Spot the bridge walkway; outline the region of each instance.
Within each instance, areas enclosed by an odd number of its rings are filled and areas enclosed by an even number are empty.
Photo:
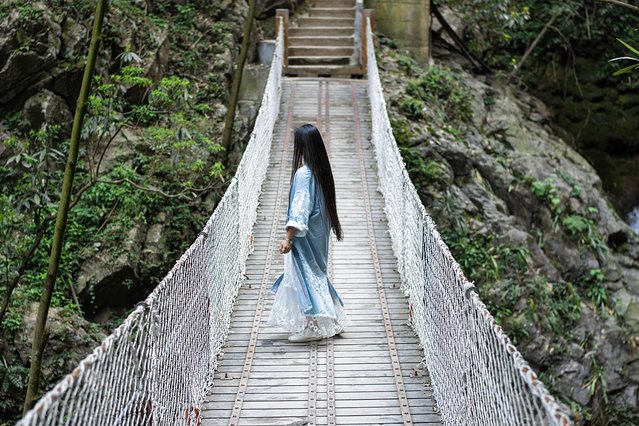
[[[440,424],[440,419],[427,372],[419,365],[424,355],[409,324],[409,312],[406,299],[398,287],[400,281],[383,210],[383,198],[377,190],[378,182],[374,150],[370,142],[370,113],[366,81],[350,80],[286,78],[283,83],[280,113],[275,130],[268,173],[263,187],[254,234],[254,250],[247,262],[247,280],[236,299],[229,337],[221,355],[213,389],[204,405],[202,420],[203,426],[224,425],[309,425]],[[276,249],[284,233],[293,145],[292,129],[306,122],[316,124],[322,133],[329,150],[336,186],[339,214],[345,236],[342,242],[331,241],[329,272],[345,303],[352,325],[342,335],[318,342],[295,344],[289,343],[285,331],[266,325],[273,297],[269,287],[283,270],[283,258]]]

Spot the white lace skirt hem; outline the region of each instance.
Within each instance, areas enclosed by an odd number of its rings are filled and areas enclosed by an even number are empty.
[[[350,322],[340,302],[331,298],[333,302],[335,314],[324,312],[308,316],[303,314],[299,306],[296,291],[291,281],[285,276],[277,291],[269,317],[267,325],[279,327],[291,333],[298,333],[306,330],[311,332],[315,335],[326,337],[330,337],[341,331],[346,329]],[[327,287],[326,292],[329,293]]]

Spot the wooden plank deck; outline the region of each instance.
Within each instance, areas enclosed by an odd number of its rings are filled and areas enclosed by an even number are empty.
[[[284,79],[280,116],[275,131],[268,174],[264,185],[254,233],[255,249],[249,258],[247,266],[248,279],[236,300],[231,328],[215,377],[214,387],[205,404],[202,416],[202,425],[312,425],[437,424],[441,422],[427,372],[418,366],[423,357],[417,338],[407,324],[408,310],[406,300],[399,288],[399,277],[383,210],[383,198],[377,190],[377,173],[373,148],[370,142],[370,116],[365,81],[320,79],[288,79]],[[273,297],[269,287],[283,270],[283,258],[276,250],[284,232],[292,153],[292,129],[306,122],[316,124],[322,133],[329,149],[336,186],[338,210],[344,233],[344,241],[338,242],[332,237],[329,267],[333,282],[345,303],[352,325],[340,336],[318,342],[295,344],[287,342],[287,334],[266,324]]]

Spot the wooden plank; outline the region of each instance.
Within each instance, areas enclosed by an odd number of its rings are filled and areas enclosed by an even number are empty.
[[[263,305],[265,313],[259,324],[260,329],[238,424],[289,425],[295,421],[306,421],[312,411],[314,424],[328,425],[329,388],[333,399],[334,424],[403,424],[388,349],[366,224],[362,222],[365,204],[357,194],[361,192],[362,178],[359,168],[354,166],[358,156],[353,134],[353,101],[350,95],[350,81],[298,80],[297,91],[305,96],[297,96],[293,108],[293,123],[318,121],[330,149],[338,201],[338,211],[345,235],[344,241],[337,243],[333,237],[332,280],[343,299],[352,324],[343,334],[332,339],[331,386],[327,382],[327,342],[317,342],[314,386],[308,386],[310,344],[290,344],[284,331],[267,326],[267,318],[274,298],[272,293],[266,294]],[[244,356],[253,324],[260,282],[264,279],[264,261],[271,255],[271,269],[266,282],[274,282],[283,269],[283,260],[274,245],[268,242],[268,234],[274,222],[283,230],[285,217],[272,217],[277,191],[279,155],[272,155],[258,210],[257,222],[253,232],[255,240],[254,249],[247,262],[247,281],[237,297],[229,336],[221,354],[213,388],[204,407],[202,426],[228,424],[244,363]],[[397,351],[414,424],[441,423],[427,372],[419,368],[424,356],[417,338],[407,324],[409,312],[406,298],[400,291],[396,262],[383,210],[384,202],[378,191],[374,150],[366,143],[363,151],[366,179],[378,259]],[[272,152],[280,154],[287,129],[281,116],[275,128]],[[367,109],[365,82],[356,83],[361,112]],[[289,110],[289,79],[284,79],[281,111]],[[363,140],[370,136],[370,122],[365,119],[360,122]],[[308,410],[312,388],[315,411]],[[282,190],[280,202],[286,205],[288,193]],[[289,159],[284,159],[285,173],[290,173]]]

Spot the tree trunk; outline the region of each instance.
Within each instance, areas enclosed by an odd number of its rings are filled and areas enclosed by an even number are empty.
[[[253,23],[256,4],[256,0],[249,0],[249,7],[247,19],[244,24],[243,37],[239,59],[235,71],[231,91],[231,97],[227,114],[225,118],[225,122],[223,138],[223,145],[225,149],[225,154],[227,157],[231,146],[232,134],[234,119],[243,73],[243,68],[246,60]]]
[[[531,44],[526,50],[524,54],[520,60],[515,66],[513,70],[508,74],[507,80],[511,80],[521,68],[529,56],[542,38],[547,31],[558,17],[560,13],[556,13],[551,16],[548,22],[547,22]]]
[[[30,371],[28,387],[22,412],[26,413],[33,405],[39,392],[42,360],[46,342],[45,335],[46,323],[53,290],[58,271],[67,219],[80,142],[80,138],[94,71],[98,48],[100,42],[102,26],[107,5],[107,0],[99,0],[96,7],[90,47],[74,118],[70,147],[66,165],[65,172],[51,250],[48,269],[39,305],[33,338]]]

